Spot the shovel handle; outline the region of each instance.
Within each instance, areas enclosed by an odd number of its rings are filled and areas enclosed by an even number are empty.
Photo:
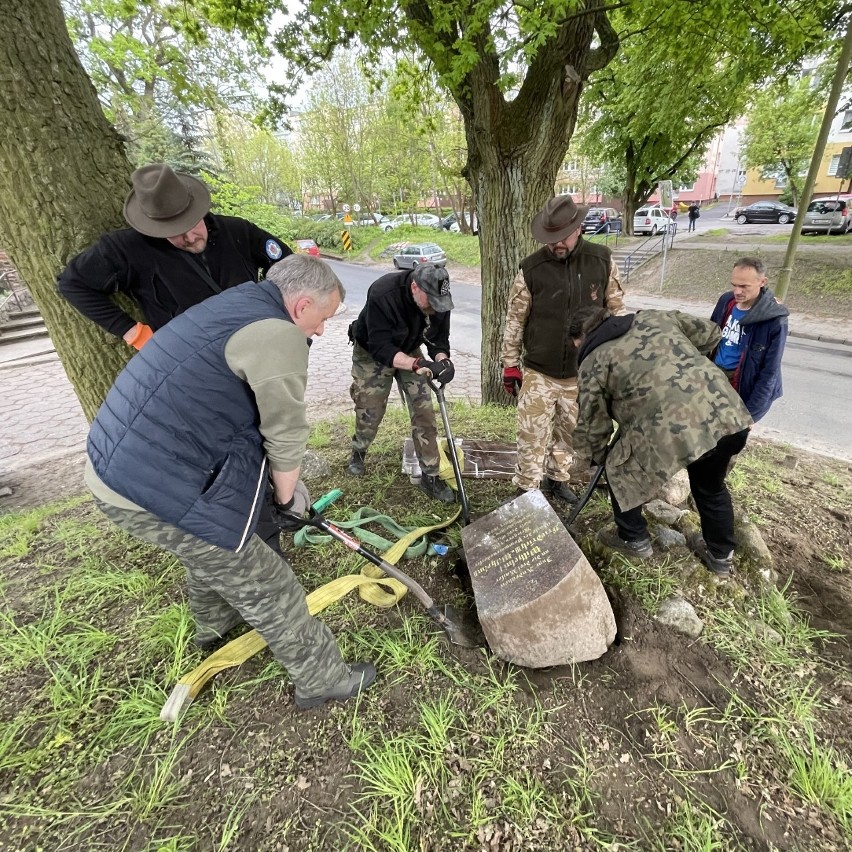
[[[462,521],[464,527],[470,524],[469,506],[462,478],[462,473],[459,463],[453,435],[451,429],[443,390],[444,384],[430,379],[426,381],[437,397],[443,425],[447,440],[448,450],[455,477],[462,513]]]

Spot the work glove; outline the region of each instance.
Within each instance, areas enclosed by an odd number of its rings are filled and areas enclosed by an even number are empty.
[[[502,380],[505,391],[512,396],[517,396],[519,390],[522,384],[523,376],[519,367],[515,366],[513,367],[507,367],[503,369]]]
[[[304,483],[299,479],[296,484],[292,497],[287,503],[281,504],[273,497],[271,512],[272,520],[284,532],[293,532],[304,526],[303,518],[312,503],[311,497]]]
[[[441,364],[445,362],[439,362],[427,360],[422,357],[418,357],[414,361],[412,368],[415,373],[426,378],[434,379],[440,374],[443,368]]]
[[[439,369],[438,374],[434,375],[434,380],[444,385],[448,384],[454,377],[455,373],[455,369],[453,364],[449,358],[435,362]]]
[[[124,335],[124,340],[138,351],[150,340],[153,335],[153,330],[148,326],[138,321],[137,324]]]

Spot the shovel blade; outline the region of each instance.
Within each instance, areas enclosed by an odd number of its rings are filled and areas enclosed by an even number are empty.
[[[463,612],[450,605],[445,605],[441,611],[442,619],[440,623],[452,643],[461,647],[471,648],[487,646],[487,642],[479,624],[472,614]]]

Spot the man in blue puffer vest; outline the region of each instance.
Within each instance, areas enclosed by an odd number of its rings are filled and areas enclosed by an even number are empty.
[[[778,302],[766,285],[767,278],[763,261],[753,257],[742,257],[735,263],[731,276],[731,291],[721,295],[710,318],[722,329],[722,338],[713,356],[714,361],[726,374],[756,423],[767,413],[773,401],[782,395],[781,362],[788,331],[788,309]]]
[[[101,407],[89,433],[85,479],[103,513],[128,532],[175,554],[186,567],[190,605],[197,624],[196,643],[207,648],[244,620],[258,630],[295,683],[295,704],[303,709],[353,697],[375,680],[375,668],[371,663],[345,664],[330,629],[309,614],[304,591],[286,560],[255,534],[265,489],[271,479],[277,515],[286,529],[287,513],[305,514],[311,499],[298,475],[309,432],[304,401],[310,337],[323,334],[324,322],[335,313],[345,293],[339,279],[323,261],[308,255],[292,255],[271,267],[264,282],[241,284],[188,309],[160,329],[119,375]]]

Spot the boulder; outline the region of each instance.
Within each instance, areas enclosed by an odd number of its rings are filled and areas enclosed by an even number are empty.
[[[532,490],[510,501],[462,529],[462,540],[480,622],[491,650],[498,658],[526,667],[539,668],[570,664],[595,659],[603,655],[615,638],[616,626],[613,611],[599,578],[540,490]]]
[[[329,476],[331,471],[328,462],[316,453],[308,449],[304,454],[301,465],[301,470],[300,475],[303,481],[308,482],[312,480],[318,480]]]
[[[692,638],[697,638],[703,630],[703,623],[690,603],[680,596],[672,596],[661,603],[654,617],[656,621]]]
[[[670,526],[676,524],[679,519],[685,514],[686,510],[670,504],[659,499],[655,499],[646,504],[643,508],[644,514],[661,524]]]
[[[660,491],[657,496],[663,501],[673,506],[681,506],[686,502],[690,495],[690,491],[688,475],[685,469],[678,472]]]
[[[666,526],[658,525],[652,529],[652,534],[655,544],[665,550],[675,547],[685,547],[687,543],[685,536],[681,533]]]
[[[746,516],[735,517],[735,537],[737,554],[759,570],[771,567],[773,562],[771,554],[757,526],[750,522]]]

